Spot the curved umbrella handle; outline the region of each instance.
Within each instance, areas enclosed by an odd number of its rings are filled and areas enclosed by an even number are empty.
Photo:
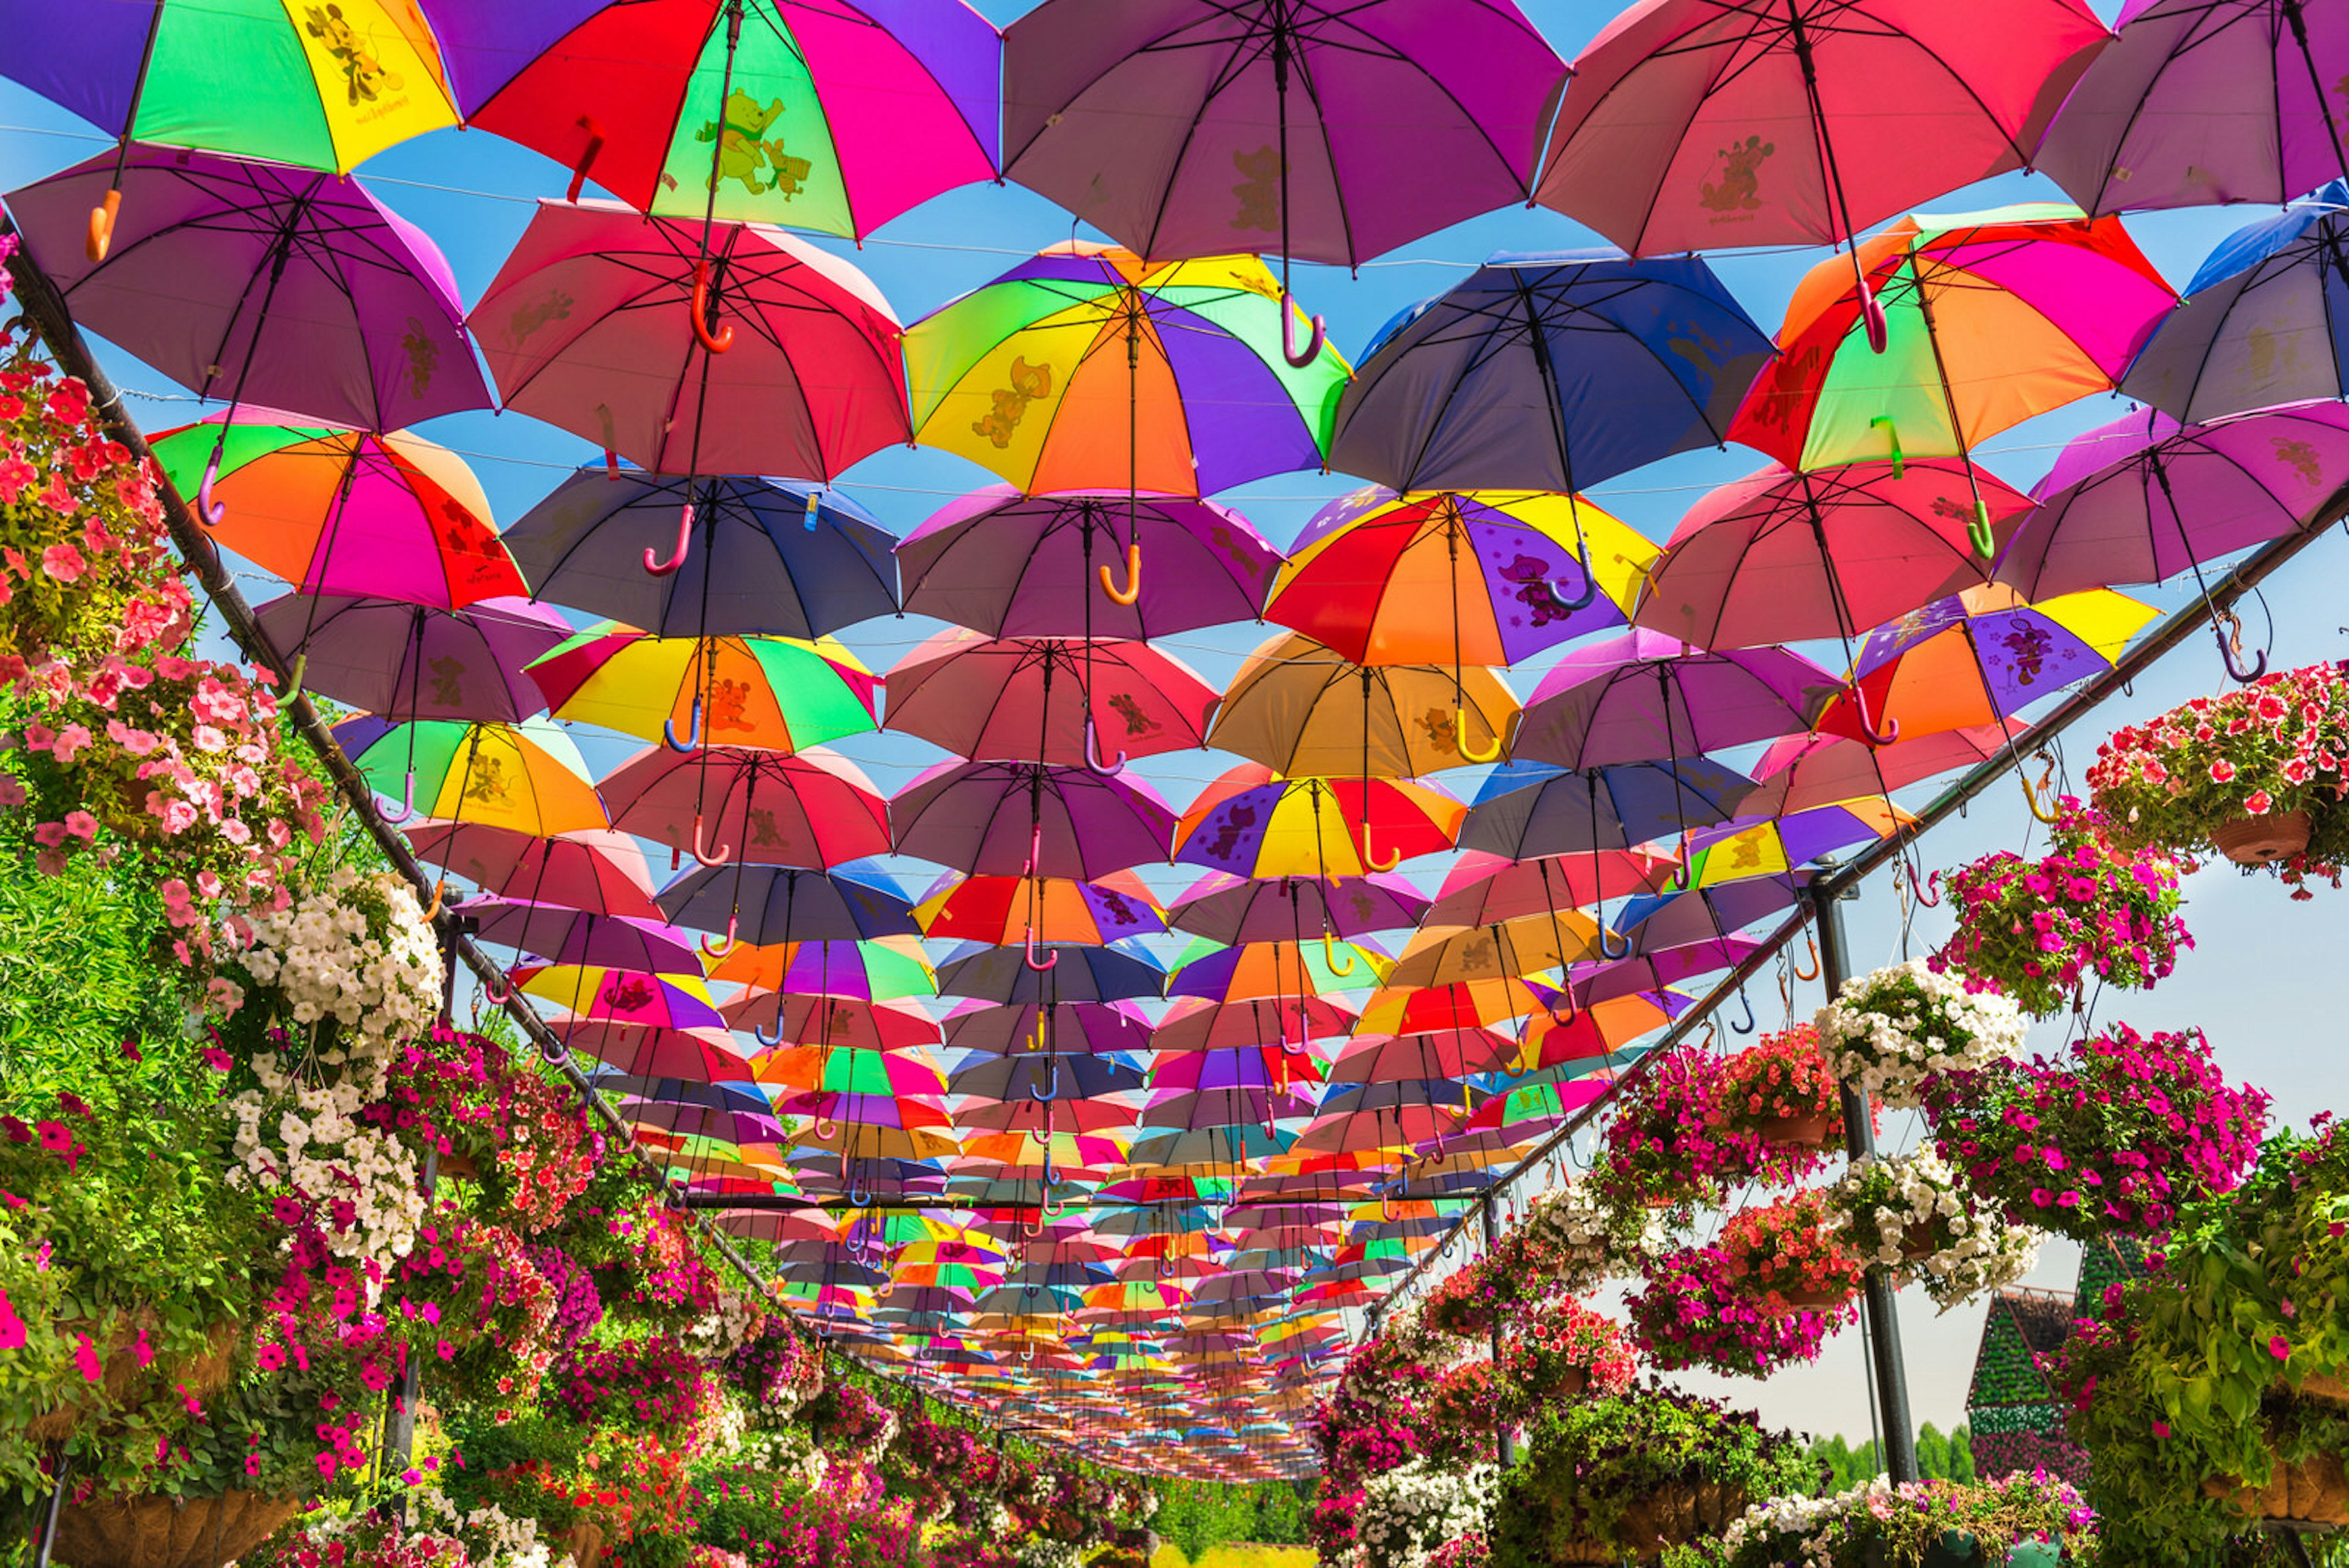
[[[1732,1032],[1742,1036],[1750,1036],[1754,1033],[1758,1024],[1749,998],[1741,986],[1737,994],[1745,1014],[1743,1024],[1733,1022],[1729,1026]]]
[[[1028,1220],[1020,1221],[1021,1234],[1031,1239],[1038,1238],[1042,1234],[1044,1215],[1041,1204]]]
[[[813,1125],[812,1130],[818,1141],[828,1141],[837,1137],[840,1130],[837,1121],[819,1114]]]
[[[1047,1196],[1046,1201],[1048,1206],[1051,1203],[1050,1191],[1060,1182],[1061,1174],[1054,1164],[1053,1156],[1048,1142],[1043,1151],[1041,1178]]]
[[[1599,949],[1602,957],[1609,960],[1619,960],[1630,956],[1633,945],[1629,938],[1607,926],[1601,920],[1598,925]],[[1615,940],[1622,944],[1619,949],[1613,945]]]
[[[1595,601],[1599,589],[1591,565],[1586,539],[1578,534],[1577,560],[1583,576],[1583,585],[1577,597],[1571,599],[1560,599],[1560,605],[1569,614],[1587,608]]]
[[[1381,1220],[1382,1223],[1392,1224],[1397,1222],[1398,1217],[1394,1212],[1391,1192],[1381,1192],[1380,1199]]]
[[[605,145],[606,138],[602,125],[595,118],[582,114],[575,123],[587,133],[587,140],[582,153],[574,166],[564,200],[572,202],[578,202],[585,180],[592,166]]]
[[[2044,824],[2053,825],[2060,819],[2060,811],[2043,804],[2040,792],[2050,789],[2055,770],[2054,759],[2048,751],[2043,749],[2034,753],[2034,759],[2041,761],[2045,764],[2035,785],[2018,772],[2018,780],[2022,784],[2032,816]]]
[[[1123,607],[1131,607],[1138,601],[1142,581],[1142,552],[1138,541],[1127,545],[1127,584],[1123,589],[1116,584],[1112,567],[1104,565],[1097,568],[1098,578],[1104,592],[1112,601]]]
[[[118,187],[109,189],[99,206],[92,209],[89,214],[85,247],[87,259],[94,265],[104,262],[107,257],[116,220],[121,202],[121,191]]]
[[[1889,459],[1891,465],[1891,478],[1897,481],[1903,477],[1905,471],[1905,460],[1895,421],[1891,415],[1877,415],[1870,420],[1871,428],[1880,427],[1886,429],[1889,444]]]
[[[477,988],[480,997],[492,1006],[502,1007],[512,999],[513,992],[511,977],[501,971],[496,973],[497,985],[493,987],[491,980],[485,977],[477,979]]]
[[[664,720],[663,739],[669,749],[680,754],[689,754],[701,743],[703,728],[703,698],[698,691],[691,701],[688,736],[681,741],[675,734],[673,715]]]
[[[754,1037],[763,1046],[771,1050],[779,1047],[783,1042],[783,1033],[781,1025],[781,996],[773,1033],[771,1037],[764,1026],[754,1026],[752,1031]]]
[[[690,535],[695,514],[695,505],[688,500],[682,505],[677,538],[669,558],[665,562],[658,560],[651,547],[646,547],[643,557],[643,567],[647,575],[657,577],[674,575],[684,564],[689,549]]]
[[[1464,707],[1454,704],[1454,747],[1459,755],[1466,762],[1476,764],[1489,763],[1498,759],[1502,749],[1501,736],[1495,732],[1487,748],[1482,752],[1472,749],[1467,739]]]
[[[1032,1067],[1027,1092],[1030,1099],[1039,1104],[1048,1104],[1057,1100],[1060,1093],[1060,1068],[1058,1056],[1051,1056],[1047,1058],[1050,1067],[1050,1075],[1042,1092],[1039,1093],[1033,1079]]]
[[[2269,654],[2264,649],[2257,652],[2254,664],[2247,670],[2240,663],[2240,618],[2231,610],[2224,613],[2213,626],[2225,668],[2230,679],[2240,685],[2248,685],[2260,680],[2269,669]],[[2221,623],[2230,629],[2220,630]]]
[[[1820,974],[1819,961],[1815,937],[1806,930],[1806,938],[1811,969],[1806,972],[1798,966],[1792,966],[1794,976],[1797,981],[1807,982],[1818,979]]]
[[[1031,825],[1031,837],[1030,853],[1022,874],[1024,877],[1035,877],[1040,855],[1040,820]]]
[[[1366,822],[1361,836],[1361,861],[1368,870],[1381,873],[1393,870],[1399,864],[1402,855],[1398,846],[1382,861],[1377,857],[1371,846],[1369,826]]]
[[[1888,721],[1880,732],[1868,710],[1864,689],[1856,680],[1850,689],[1862,738],[1870,745],[1879,747],[1892,745],[1899,740],[1901,726],[1897,719]]]
[[[387,805],[379,805],[378,810],[387,822],[396,825],[404,824],[417,815],[414,805],[415,783],[415,771],[411,768],[406,771],[401,807],[397,811]]]
[[[707,933],[702,934],[698,943],[700,952],[708,959],[720,960],[731,953],[737,946],[739,911],[730,912],[729,925],[722,944],[714,948],[710,944],[710,936]]]
[[[447,884],[445,877],[435,880],[430,902],[422,914],[423,923],[429,925],[435,921],[442,909]]]
[[[302,696],[306,674],[306,650],[295,654],[287,680],[274,694],[281,706],[289,706]]]
[[[1170,1280],[1175,1276],[1175,1266],[1171,1254],[1162,1256],[1158,1261],[1156,1272],[1158,1279]]]
[[[818,530],[820,522],[819,510],[819,498],[822,493],[821,488],[812,488],[806,496],[802,519],[803,532],[813,533]]]
[[[1997,546],[1986,501],[1976,498],[1968,525],[1969,542],[1975,554],[1985,562],[1993,561],[1997,553]]]
[[[1683,856],[1668,875],[1666,886],[1673,893],[1685,893],[1692,889],[1693,876],[1693,868],[1684,851]]]
[[[696,815],[691,853],[698,863],[706,867],[713,867],[730,864],[732,847],[731,844],[722,844],[706,851],[703,843],[703,829],[700,815]],[[730,915],[730,948],[733,928],[733,917]]]
[[[1941,904],[1942,898],[1939,891],[1941,874],[1938,869],[1923,881],[1920,881],[1915,863],[1904,858],[1904,865],[1912,893],[1918,904],[1925,908],[1936,908]]]
[[[1317,315],[1308,317],[1309,331],[1308,339],[1301,351],[1293,345],[1292,321],[1304,314],[1294,306],[1291,294],[1284,288],[1279,302],[1282,330],[1282,348],[1284,358],[1291,368],[1302,369],[1310,367],[1322,352],[1326,344],[1326,324],[1323,317]]]
[[[224,503],[214,500],[213,490],[218,479],[222,455],[217,447],[207,463],[199,483],[195,509],[198,518],[208,527],[217,528],[224,520],[226,509]]]
[[[1706,1033],[1700,1048],[1702,1051],[1710,1052],[1715,1048],[1718,1033],[1717,1023],[1709,1019],[1706,1024]]]
[[[1057,967],[1061,956],[1061,951],[1053,950],[1046,960],[1039,961],[1036,929],[1032,923],[1025,929],[1023,950],[1023,961],[1028,970],[1040,973],[1048,972]]]
[[[560,1067],[569,1061],[570,1054],[566,1044],[561,1038],[554,1038],[539,1046],[541,1057],[551,1066]]]
[[[709,319],[711,307],[708,258],[704,256],[696,261],[689,306],[689,317],[694,338],[705,351],[713,356],[726,353],[732,346],[736,333],[730,324],[719,326],[713,331]]]
[[[1860,282],[1861,311],[1866,337],[1872,353],[1882,356],[1889,347],[1889,323],[1883,307],[1874,290],[1868,287],[1863,275]],[[1854,254],[1855,267],[1858,265],[1855,249]]]
[[[1332,975],[1342,978],[1352,974],[1356,967],[1356,959],[1350,948],[1344,955],[1344,963],[1340,966],[1336,943],[1332,933],[1325,929],[1321,938],[1325,966]]]
[[[1103,764],[1100,758],[1095,721],[1089,715],[1084,723],[1084,762],[1088,771],[1099,776],[1114,776],[1123,772],[1128,760],[1128,753],[1123,749],[1118,751],[1113,763]]]

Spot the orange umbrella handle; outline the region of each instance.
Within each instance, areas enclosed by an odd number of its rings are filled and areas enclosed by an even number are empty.
[[[1136,603],[1140,595],[1142,579],[1142,552],[1137,541],[1127,545],[1127,586],[1122,589],[1117,586],[1111,567],[1105,565],[1097,569],[1100,582],[1107,597],[1121,607],[1131,607]]]
[[[430,904],[423,912],[422,919],[425,924],[429,925],[437,919],[441,910],[446,886],[446,878],[435,880]]]
[[[121,193],[119,187],[109,191],[100,205],[90,212],[86,240],[86,256],[92,265],[100,264],[106,260],[121,200]]]
[[[1379,872],[1392,871],[1400,862],[1402,854],[1399,848],[1395,849],[1382,861],[1378,858],[1371,847],[1369,828],[1366,823],[1361,837],[1361,858],[1364,865],[1369,870]]]

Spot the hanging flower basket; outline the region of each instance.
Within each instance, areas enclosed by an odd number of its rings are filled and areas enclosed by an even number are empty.
[[[1862,1284],[1865,1266],[1861,1255],[1837,1225],[1826,1192],[1806,1190],[1782,1201],[1743,1210],[1724,1222],[1720,1240],[1732,1276],[1767,1316],[1830,1310],[1852,1299]]]
[[[2251,1487],[2234,1476],[2212,1476],[2203,1481],[2203,1493],[2249,1516],[2275,1521],[2327,1525],[2349,1525],[2349,1477],[2339,1456],[2319,1452],[2297,1463],[2287,1463],[2278,1455],[2271,1467],[2270,1480],[2264,1487]]]
[[[1839,1148],[1844,1136],[1841,1087],[1828,1063],[1813,1023],[1805,1023],[1763,1035],[1754,1045],[1728,1055],[1720,1064],[1717,1085],[1719,1117],[1727,1137],[1754,1144],[1754,1177],[1772,1182],[1793,1182],[1817,1170],[1829,1148]]]
[[[1822,1152],[1840,1130],[1840,1116],[1818,1113],[1806,1115],[1770,1117],[1759,1124],[1756,1130],[1764,1142],[1780,1148]]]
[[[1862,1156],[1830,1189],[1830,1220],[1867,1264],[1883,1268],[1899,1282],[1920,1281],[1929,1295],[1945,1308],[2013,1282],[2035,1264],[2040,1237],[2035,1231],[2010,1222],[1997,1206],[1978,1201],[1934,1150],[1925,1148],[1905,1156]]]
[[[1971,992],[1959,977],[1936,971],[1925,960],[1914,960],[1847,981],[1836,998],[1817,1013],[1815,1023],[1829,1067],[1839,1079],[1855,1083],[1888,1107],[1905,1110],[1920,1105],[1920,1085],[1932,1075],[1983,1066],[2018,1055],[2029,1024],[2014,1002],[2000,994]]]
[[[167,1365],[156,1358],[142,1366],[137,1350],[142,1336],[157,1331],[159,1320],[150,1310],[118,1314],[109,1329],[101,1331],[96,1324],[69,1322],[57,1324],[60,1333],[69,1338],[83,1333],[90,1334],[104,1374],[90,1390],[99,1397],[90,1402],[64,1404],[27,1422],[24,1434],[38,1443],[68,1438],[109,1411],[137,1403],[145,1390],[179,1386],[200,1401],[219,1392],[230,1381],[235,1341],[235,1325],[221,1323],[206,1332],[204,1349]]]
[[[164,1493],[106,1498],[66,1505],[60,1510],[54,1555],[61,1561],[118,1568],[208,1568],[234,1561],[272,1535],[300,1506],[297,1499],[273,1499],[233,1490],[212,1498],[183,1501]]]
[[[2244,815],[2212,827],[2209,835],[2213,845],[2232,863],[2248,867],[2261,867],[2289,860],[2305,851],[2311,842],[2313,828],[2311,815],[2306,809],[2262,816]]]

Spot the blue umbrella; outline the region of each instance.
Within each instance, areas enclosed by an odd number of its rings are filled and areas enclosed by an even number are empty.
[[[987,947],[941,966],[937,971],[939,995],[978,998],[999,1003],[1111,1002],[1162,995],[1166,978],[1164,971],[1147,958],[1109,947],[1048,943],[1030,950],[1017,947]]]
[[[749,477],[693,478],[592,467],[578,470],[500,537],[536,596],[661,636],[726,636],[758,633],[812,639],[899,608],[895,536],[861,507],[826,487]],[[689,550],[678,570],[655,576],[644,566],[647,550],[665,555],[676,541],[683,514],[691,517]]]
[[[919,935],[909,898],[887,874],[853,863],[828,872],[739,862],[690,869],[657,895],[656,903],[674,924],[696,929],[726,932],[729,943],[738,940],[759,945],[811,940],[866,940],[884,936]]]
[[[1741,308],[1702,260],[1693,256],[1630,259],[1611,250],[1496,255],[1450,291],[1402,312],[1380,332],[1340,403],[1328,465],[1401,491],[1503,489],[1573,492],[1680,451],[1721,443],[1742,398],[1774,351],[1770,338]]]
[[[2336,179],[2312,196],[2233,234],[2212,251],[2189,286],[2185,302],[2166,318],[2127,372],[2119,390],[2186,422],[2200,422],[2240,411],[2349,393],[2343,360],[2349,352],[2349,183]]]

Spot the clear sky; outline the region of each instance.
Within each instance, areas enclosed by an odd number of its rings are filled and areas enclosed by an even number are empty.
[[[2157,994],[2102,999],[2097,1019],[2123,1018],[2141,1029],[2203,1027],[2229,1071],[2272,1092],[2279,1119],[2298,1123],[2338,1100],[2344,1009],[2323,977],[2341,958],[2344,891],[2295,905],[2276,883],[2219,867],[2193,877],[2185,914],[2198,945]],[[542,197],[560,196],[566,172],[536,154],[487,134],[441,131],[390,151],[359,171],[386,203],[423,226],[447,252],[468,303],[479,296]],[[1074,231],[1068,214],[1019,187],[976,186],[951,192],[893,222],[862,246],[816,238],[864,269],[908,323]],[[1510,210],[1448,229],[1360,269],[1299,266],[1296,290],[1304,307],[1328,316],[1332,340],[1352,357],[1398,308],[1442,290],[1493,251],[1580,248],[1602,242],[1549,210]],[[596,458],[580,441],[524,418],[472,414],[436,421],[422,431],[472,458],[502,524],[517,519],[573,465]],[[1831,1341],[1821,1362],[1762,1383],[1684,1380],[1759,1407],[1769,1421],[1858,1438],[1868,1430],[1862,1344],[1856,1331]],[[2344,656],[2344,544],[2337,535],[2308,549],[2264,595],[2277,669]],[[1983,1310],[1977,1304],[1941,1315],[1913,1292],[1901,1303],[1916,1414],[1946,1428],[1959,1420]],[[992,475],[939,452],[887,451],[853,469],[841,486],[899,534]],[[1684,455],[1612,481],[1592,493],[1618,514],[1659,539],[1704,489],[1762,466],[1758,453],[1737,449]],[[91,155],[101,144],[88,126],[13,84],[0,81],[0,188],[13,189]],[[2070,739],[2064,761],[2075,782],[2106,731],[2221,685],[2224,676],[2210,639],[2196,639]],[[2024,490],[2044,474],[2064,439],[2123,411],[2116,399],[2093,399],[2004,433],[1979,452],[1986,465]],[[2182,285],[2219,238],[2267,209],[2153,213],[2127,220],[2132,235],[2174,284]],[[2019,846],[2035,826],[2012,786],[1998,790],[1925,842],[1923,865],[1952,867],[1995,847]],[[1321,503],[1355,486],[1346,477],[1307,474],[1258,483],[1223,496],[1283,545]],[[1713,265],[1757,321],[1775,330],[1796,279],[1826,252],[1717,254]],[[1889,879],[1880,874],[1846,911],[1856,967],[1896,960],[1904,945]],[[110,369],[150,431],[196,418],[193,400],[125,355],[107,354]],[[941,754],[917,741],[864,736],[839,746],[891,792]],[[1609,5],[1526,0],[1525,9],[1569,59],[1613,13]],[[1251,625],[1192,635],[1170,644],[1217,685],[1266,631]],[[844,639],[879,670],[936,628],[911,618],[854,628]],[[1188,753],[1154,760],[1145,773],[1179,806],[1234,759]],[[2062,196],[2047,181],[2016,174],[1934,202],[1942,213]],[[2057,1242],[2030,1282],[2070,1288],[2077,1254]],[[1909,951],[1930,951],[1949,931],[1946,910],[1922,910],[1907,940]],[[1785,1012],[1766,976],[1752,992],[1756,1013],[1774,1027]],[[582,736],[591,763],[608,768],[633,745]],[[1909,1118],[1889,1118],[1884,1142],[1905,1147],[1919,1136]],[[245,592],[258,602],[284,587],[248,566]],[[1026,8],[1015,0],[984,0],[981,8],[1000,24]],[[1515,691],[1530,692],[1547,658],[1512,671]],[[2168,608],[2187,596],[2174,587],[2143,595]],[[1795,997],[1798,1016],[1817,1005],[1816,985]],[[2033,1044],[2055,1049],[2061,1028],[2049,1026]],[[2246,614],[2251,637],[2264,630],[2257,603]],[[1930,796],[1930,785],[1900,796],[1911,807]],[[1446,775],[1454,787],[1472,788],[1474,772]],[[1434,860],[1404,867],[1433,880]],[[928,868],[906,867],[917,890]],[[2094,0],[2109,20],[2115,0]]]

